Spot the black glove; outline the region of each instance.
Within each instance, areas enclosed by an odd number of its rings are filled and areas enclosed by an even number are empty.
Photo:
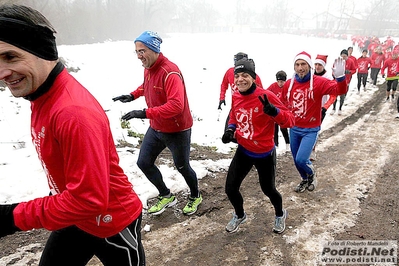
[[[222,110],[221,106],[223,103],[225,107],[226,105],[226,104],[225,100],[220,100],[219,103],[218,109],[221,110]]]
[[[273,117],[277,116],[278,112],[277,108],[272,104],[269,102],[267,97],[266,94],[263,94],[263,98],[260,96],[258,96],[259,99],[262,103],[264,107],[263,108],[264,113],[268,115]]]
[[[18,204],[9,204],[5,205],[0,205],[0,238],[4,236],[12,234],[18,231],[22,231],[17,227],[16,227],[14,222],[13,211]]]
[[[222,138],[222,142],[226,144],[227,143],[228,143],[234,140],[234,131],[231,129],[227,129],[223,135]]]
[[[125,120],[129,120],[133,118],[147,118],[146,115],[146,110],[144,109],[142,110],[134,110],[130,112],[129,112],[122,116],[122,119]]]
[[[130,94],[126,95],[123,95],[112,98],[113,101],[118,101],[118,100],[124,103],[129,102],[134,100],[134,96]]]

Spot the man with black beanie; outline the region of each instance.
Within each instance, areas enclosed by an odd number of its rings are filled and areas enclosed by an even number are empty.
[[[281,194],[276,190],[275,183],[276,155],[275,146],[273,139],[274,135],[274,124],[276,123],[285,128],[293,126],[294,117],[290,112],[273,93],[258,86],[255,82],[256,75],[255,70],[255,65],[252,59],[241,59],[236,62],[234,70],[234,79],[237,92],[232,95],[232,105],[228,127],[222,137],[223,143],[228,143],[236,138],[238,145],[227,174],[225,191],[234,209],[233,217],[228,223],[225,229],[230,233],[236,232],[241,224],[245,222],[247,216],[244,210],[243,203],[243,198],[240,192],[240,185],[254,165],[257,170],[261,188],[265,195],[269,197],[275,211],[275,223],[272,232],[281,233],[285,230],[285,220],[287,216],[287,211],[283,208]]]
[[[287,79],[287,75],[285,71],[281,70],[276,73],[276,82],[273,83],[266,89],[271,91],[279,98],[281,97],[282,89]],[[286,151],[290,151],[290,145],[288,129],[286,128],[280,128],[278,124],[276,122],[275,125],[274,141],[277,148],[279,145],[279,138],[278,134],[280,129],[284,138],[286,145]]]

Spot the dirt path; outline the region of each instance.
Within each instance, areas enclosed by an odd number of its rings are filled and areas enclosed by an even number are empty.
[[[288,154],[278,156],[277,185],[283,197],[284,205],[288,210],[287,229],[282,235],[273,234],[271,230],[274,219],[274,212],[269,200],[261,193],[255,170],[244,181],[242,188],[248,220],[237,233],[231,234],[226,233],[224,227],[231,217],[232,208],[224,192],[225,170],[221,169],[202,179],[200,183],[204,201],[197,214],[189,218],[181,214],[185,195],[177,195],[181,202],[173,209],[168,209],[162,215],[155,217],[144,215],[143,223],[151,226],[151,232],[143,232],[143,243],[146,249],[147,265],[151,266],[160,265],[177,266],[190,265],[207,266],[224,265],[228,266],[245,265],[322,265],[318,259],[324,241],[345,239],[368,240],[397,240],[399,236],[398,224],[399,216],[398,190],[399,186],[397,159],[399,154],[396,135],[399,123],[392,118],[395,111],[394,104],[381,102],[386,92],[381,88],[373,97],[354,113],[321,134],[315,165],[318,173],[318,187],[313,193],[296,194],[292,189],[300,180],[291,158]],[[0,248],[0,265],[36,265],[48,232],[41,230],[28,233],[21,233],[1,239]],[[192,154],[193,160],[230,158],[230,155],[215,154],[211,149],[198,149]],[[94,258],[89,265],[101,265]],[[21,247],[26,250],[14,252]]]

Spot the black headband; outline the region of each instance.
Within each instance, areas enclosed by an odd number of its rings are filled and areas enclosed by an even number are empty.
[[[55,37],[53,33],[49,28],[42,26],[29,24],[23,21],[11,18],[4,17],[0,17],[0,40],[15,46],[39,57],[46,60],[53,61],[58,59],[58,53],[55,40]]]

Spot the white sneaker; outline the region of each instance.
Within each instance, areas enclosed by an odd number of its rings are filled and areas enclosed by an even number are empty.
[[[287,212],[284,208],[283,210],[283,216],[275,218],[275,223],[273,228],[273,232],[276,233],[280,234],[284,232],[285,228],[285,221],[287,217]]]
[[[342,114],[342,111],[340,110],[338,110],[337,114],[340,115]]]
[[[232,233],[236,232],[239,228],[239,225],[245,222],[247,218],[246,213],[243,214],[245,215],[241,218],[237,218],[239,217],[234,213],[233,214],[233,218],[230,220],[225,229],[226,229],[227,232]]]
[[[290,144],[286,144],[286,152],[290,152]]]
[[[333,115],[334,115],[335,111],[334,109],[333,109],[330,114]]]

